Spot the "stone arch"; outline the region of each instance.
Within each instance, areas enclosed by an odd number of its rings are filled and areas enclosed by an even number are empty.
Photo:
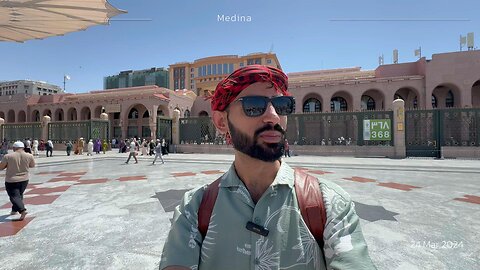
[[[71,107],[73,108],[69,108],[67,112],[67,121],[76,121],[78,118],[77,111],[75,107]]]
[[[38,110],[33,110],[31,116],[31,121],[34,122],[39,122],[41,120],[40,113]]]
[[[381,91],[377,89],[369,89],[364,92],[361,97],[361,102],[360,106],[361,110],[383,110],[385,107],[385,96],[382,91]]]
[[[480,80],[478,80],[472,85],[471,92],[472,107],[476,108],[480,108]]]
[[[18,113],[18,118],[17,122],[22,123],[26,122],[26,114],[24,110],[20,110]]]
[[[6,122],[9,123],[15,123],[15,114],[14,109],[13,111],[12,109],[8,111],[7,116]]]
[[[322,97],[317,94],[313,93],[311,93],[306,95],[303,99],[302,104],[302,111],[303,113],[322,112],[323,106],[322,108],[323,101]]]
[[[52,121],[65,121],[64,110],[61,108],[57,108],[54,113],[54,118],[53,118],[54,120]]]
[[[2,111],[0,111],[0,118],[4,119],[5,121],[5,113]]]
[[[131,138],[132,137],[139,137],[143,138],[146,137],[150,137],[150,129],[148,125],[148,122],[142,121],[146,110],[148,112],[147,108],[142,104],[138,103],[131,106],[126,112],[127,124],[128,122],[127,131],[127,137]]]
[[[45,109],[42,114],[42,117],[48,115],[50,117],[52,117],[52,113],[50,109]]]
[[[345,91],[338,91],[332,95],[332,97],[330,101],[330,110],[331,112],[340,111],[346,111],[353,110],[353,99],[350,93],[349,93]]]
[[[82,108],[80,112],[80,120],[90,120],[92,118],[91,115],[91,111],[89,107],[86,106]]]
[[[209,116],[208,112],[207,112],[203,110],[199,112],[199,116],[202,117],[208,117]]]
[[[395,92],[393,100],[400,99],[404,100],[406,109],[412,109],[416,108],[421,107],[419,103],[419,92],[414,88],[407,87],[404,87],[400,88]]]
[[[102,112],[103,112],[104,108],[103,106],[99,105],[100,106],[96,106],[94,110],[94,113],[93,118],[98,119],[99,119]]]
[[[432,92],[432,96],[435,96],[437,100],[437,108],[458,107],[462,107],[461,100],[461,93],[460,88],[454,85],[455,84],[446,83],[445,84],[441,84],[435,87]]]

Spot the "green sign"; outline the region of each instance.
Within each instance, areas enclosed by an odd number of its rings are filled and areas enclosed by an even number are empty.
[[[389,119],[373,119],[368,120],[364,120],[363,125],[364,129],[363,130],[363,139],[365,140],[380,141],[384,141],[391,140],[391,120]]]

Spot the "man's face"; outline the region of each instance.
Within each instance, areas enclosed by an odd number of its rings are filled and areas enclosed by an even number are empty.
[[[246,116],[242,108],[242,104],[239,100],[231,103],[228,108],[227,113],[228,125],[232,140],[233,145],[235,149],[253,158],[268,162],[273,162],[281,158],[284,152],[284,144],[287,116],[278,115],[271,103],[268,103],[265,113],[257,117],[250,117]],[[247,96],[260,96],[273,97],[279,95],[270,83],[254,83],[242,91],[236,99]]]

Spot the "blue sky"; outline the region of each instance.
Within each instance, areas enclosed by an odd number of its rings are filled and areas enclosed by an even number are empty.
[[[392,63],[392,49],[399,49],[399,62],[416,61],[413,51],[421,45],[422,55],[430,59],[432,54],[459,50],[459,36],[473,31],[480,38],[478,11],[480,2],[472,0],[447,1],[443,0],[405,0],[401,1],[383,0],[346,1],[304,0],[203,0],[177,0],[173,1],[153,0],[111,0],[112,5],[129,13],[116,16],[109,26],[96,26],[83,31],[41,40],[33,40],[22,43],[0,42],[0,80],[11,80],[24,79],[39,80],[62,86],[64,73],[70,75],[71,80],[67,82],[67,92],[80,93],[103,88],[103,77],[125,70],[164,67],[176,62],[189,61],[208,56],[230,54],[243,55],[254,52],[268,52],[272,47],[285,71],[290,72],[359,66],[365,69],[377,68],[379,55],[384,54],[385,64]],[[251,16],[252,22],[217,22],[217,15],[236,15]]]

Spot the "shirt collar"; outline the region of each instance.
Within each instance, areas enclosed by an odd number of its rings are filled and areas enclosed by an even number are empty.
[[[285,161],[281,161],[281,165],[273,182],[270,186],[283,185],[287,185],[292,189],[294,185],[294,171]],[[235,187],[244,186],[244,184],[239,177],[236,171],[234,164],[232,164],[228,171],[224,175],[219,186],[222,187]]]

